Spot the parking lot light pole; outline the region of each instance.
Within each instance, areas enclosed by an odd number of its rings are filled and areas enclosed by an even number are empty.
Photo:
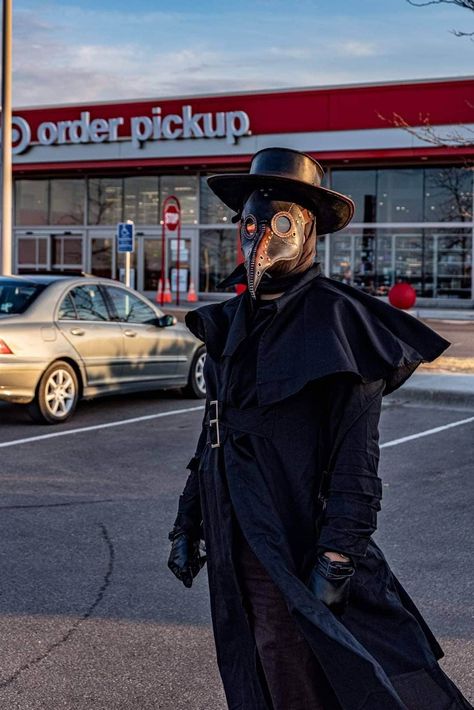
[[[2,17],[2,85],[1,130],[2,192],[1,203],[1,274],[9,276],[12,272],[12,0],[3,0]]]

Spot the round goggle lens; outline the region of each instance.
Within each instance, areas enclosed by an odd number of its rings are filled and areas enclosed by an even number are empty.
[[[244,224],[245,233],[248,238],[253,238],[255,235],[257,230],[257,226],[255,221],[248,217]]]
[[[286,235],[291,229],[292,225],[291,221],[288,216],[283,215],[279,215],[275,220],[275,229],[278,234]]]

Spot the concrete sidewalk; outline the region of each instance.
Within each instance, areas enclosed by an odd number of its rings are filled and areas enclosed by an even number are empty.
[[[474,309],[468,308],[450,309],[440,308],[436,309],[432,308],[415,308],[407,310],[406,312],[413,316],[423,320],[466,321],[474,322]]]
[[[393,398],[421,402],[427,402],[445,404],[462,405],[474,408],[474,374],[442,373],[425,372],[417,370],[400,389],[388,396]]]

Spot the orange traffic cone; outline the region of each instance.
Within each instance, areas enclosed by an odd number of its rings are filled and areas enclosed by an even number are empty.
[[[193,280],[191,278],[189,288],[187,295],[187,302],[196,302],[198,301],[198,297],[194,286]]]
[[[158,282],[158,286],[157,291],[155,298],[156,303],[161,303],[162,295],[163,297],[163,292],[162,279],[160,278]]]
[[[165,283],[165,288],[163,294],[163,303],[172,303],[172,296],[169,277],[168,279],[167,277]]]

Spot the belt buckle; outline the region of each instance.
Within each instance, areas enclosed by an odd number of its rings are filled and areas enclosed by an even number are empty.
[[[214,418],[211,418],[212,414],[212,408],[209,413],[209,417],[210,435],[212,431],[212,426],[215,425],[216,437],[216,443],[212,443],[211,439],[211,448],[216,448],[220,447],[220,436],[219,421],[218,400],[211,400],[210,403],[210,409],[214,405],[215,409],[214,414]]]

